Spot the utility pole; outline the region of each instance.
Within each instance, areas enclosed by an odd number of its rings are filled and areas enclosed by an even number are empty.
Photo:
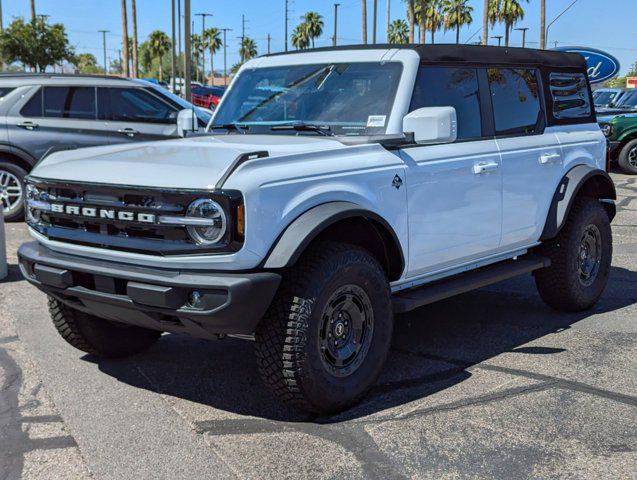
[[[34,21],[35,23],[36,17],[35,0],[30,0],[31,19],[33,23]]]
[[[338,3],[334,3],[334,32],[332,41],[332,45],[335,46],[337,45],[337,29],[338,11],[338,7],[341,5]]]
[[[2,4],[1,0],[0,1],[0,33],[2,33],[4,29],[3,26],[2,9]]]
[[[271,37],[270,33],[268,33],[267,38],[267,54],[270,55],[271,51],[270,46],[271,48]]]
[[[375,44],[377,43],[377,0],[373,0],[373,28],[372,43]]]
[[[126,0],[121,0],[122,27],[122,46],[123,54],[122,73],[124,77],[129,77],[129,66],[128,43],[127,20],[127,9]]]
[[[241,37],[241,46],[240,50],[241,60],[242,64],[245,61],[244,56],[244,50],[243,45],[244,47],[245,33],[245,16],[246,15],[242,14],[242,33],[240,39]]]
[[[525,28],[515,28],[515,30],[523,32],[522,33],[522,48],[525,48],[525,45],[526,31],[530,29],[527,27],[523,27]]]
[[[223,46],[224,68],[224,86],[227,86],[227,53],[226,55],[227,49],[227,40],[226,42],[227,35],[226,35],[228,31],[232,31],[232,29],[226,28],[221,28],[223,29],[219,29],[223,32]]]
[[[488,45],[488,24],[489,20],[488,13],[490,0],[484,0],[483,24],[482,33],[482,45]]]
[[[191,100],[191,33],[191,17],[190,0],[184,0],[184,40],[185,60],[184,83],[185,99],[190,102]]]
[[[183,60],[182,51],[182,31],[181,27],[182,23],[182,18],[181,11],[182,13],[181,4],[181,0],[177,0],[177,16],[178,44],[178,72],[183,80],[183,67],[182,58]],[[181,90],[180,86],[180,95],[183,95],[185,93]]]
[[[391,0],[387,0],[387,8],[386,17],[387,15],[386,23],[387,43],[389,43],[390,22],[390,20]]]
[[[367,11],[366,4],[367,0],[362,0],[362,38],[363,44],[367,44]]]
[[[285,0],[285,52],[289,51],[288,50],[288,18],[289,10],[288,6],[289,0]]]
[[[541,14],[540,23],[540,49],[545,49],[546,35],[546,0],[541,0],[541,9],[540,16]]]
[[[138,65],[139,67],[138,52],[137,20],[136,0],[131,0],[131,9],[132,31],[132,78],[139,78],[139,72]]]
[[[498,41],[498,46],[501,46],[501,41],[503,37],[504,36],[498,35],[500,36],[492,36],[491,38],[497,39]]]
[[[198,13],[194,15],[197,16],[201,16],[202,18],[202,29],[201,40],[204,45],[205,43],[204,35],[205,33],[205,20],[207,16],[212,16],[212,14],[206,13]],[[207,85],[207,77],[205,71],[206,66],[205,61],[205,48],[203,48],[202,51],[203,76],[203,80],[205,85]]]
[[[175,0],[171,0],[171,82],[172,92],[175,93],[176,91],[176,79],[175,81],[176,73],[176,48],[175,41],[176,43],[175,30]]]
[[[102,33],[103,47],[103,51],[104,71],[104,75],[107,75],[107,64],[106,43],[106,34],[110,31],[106,30],[98,30],[99,33]]]

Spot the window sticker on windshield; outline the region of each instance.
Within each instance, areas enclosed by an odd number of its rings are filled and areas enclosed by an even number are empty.
[[[386,115],[369,115],[368,118],[367,123],[367,127],[384,127],[385,125],[386,119]]]

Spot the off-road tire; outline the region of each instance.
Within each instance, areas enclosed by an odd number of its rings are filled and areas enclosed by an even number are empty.
[[[618,156],[618,162],[619,166],[623,172],[635,175],[637,172],[637,165],[631,164],[631,157],[633,164],[636,160],[630,155],[637,155],[637,138],[624,145],[620,152]]]
[[[603,292],[607,283],[612,256],[612,236],[609,218],[605,210],[597,199],[582,197],[575,199],[565,224],[556,237],[544,243],[539,249],[541,254],[550,258],[552,266],[535,271],[534,276],[538,291],[543,301],[556,310],[575,312],[585,310],[591,307],[596,303]],[[590,285],[584,285],[580,280],[580,274],[578,270],[580,247],[585,230],[590,225],[595,226],[601,235],[601,256],[596,276]]]
[[[161,332],[133,326],[121,325],[70,308],[50,296],[48,302],[50,313],[54,326],[65,341],[74,347],[82,351],[98,357],[111,358],[123,358],[140,352],[151,346],[160,336]]]
[[[390,346],[393,324],[393,314],[387,277],[379,263],[368,251],[353,245],[330,242],[324,242],[310,248],[285,275],[275,298],[256,330],[256,358],[259,372],[263,380],[280,399],[302,410],[322,414],[333,413],[343,410],[359,401],[380,374]],[[361,288],[368,297],[373,315],[373,328],[368,349],[357,368],[347,376],[336,376],[324,365],[320,348],[320,327],[328,301],[337,291],[348,285],[354,285]]]
[[[13,222],[22,220],[24,217],[24,212],[25,190],[24,179],[27,173],[24,169],[8,161],[4,161],[2,157],[0,157],[0,172],[6,172],[14,176],[20,183],[22,194],[20,199],[8,212],[4,214],[4,220],[8,222]],[[4,205],[0,200],[0,209],[4,209]]]

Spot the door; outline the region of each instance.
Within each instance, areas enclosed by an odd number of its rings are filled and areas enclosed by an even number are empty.
[[[532,244],[538,239],[542,231],[551,199],[561,176],[562,166],[562,154],[556,134],[545,132],[545,113],[542,100],[540,75],[538,70],[530,68],[490,68],[487,72],[492,102],[496,139],[502,157],[503,203],[502,246],[506,249]]]
[[[79,148],[100,145],[109,143],[106,123],[96,119],[96,93],[94,87],[74,86],[54,86],[40,87],[34,86],[24,94],[24,98],[13,106],[7,118],[7,126],[9,139],[12,144],[39,159],[46,153],[58,149]]]
[[[111,143],[121,143],[158,140],[177,136],[177,116],[179,112],[177,108],[143,88],[139,87],[99,87],[98,92],[98,118],[107,121]]]
[[[451,106],[456,109],[458,124],[458,140],[453,144],[420,146],[400,150],[406,166],[406,182],[408,193],[409,227],[409,256],[408,275],[413,276],[453,266],[494,253],[500,245],[502,207],[501,203],[502,185],[501,162],[496,143],[489,133],[490,123],[483,120],[484,114],[481,108],[481,82],[477,69],[465,68],[423,66],[419,71],[410,110],[431,106]]]

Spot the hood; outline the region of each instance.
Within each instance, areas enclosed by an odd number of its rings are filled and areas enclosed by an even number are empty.
[[[38,164],[30,174],[34,177],[53,180],[135,186],[193,189],[211,189],[232,163],[240,154],[266,150],[270,157],[343,148],[344,144],[332,139],[303,136],[263,135],[217,135],[183,139],[121,145],[96,147],[53,153]]]

